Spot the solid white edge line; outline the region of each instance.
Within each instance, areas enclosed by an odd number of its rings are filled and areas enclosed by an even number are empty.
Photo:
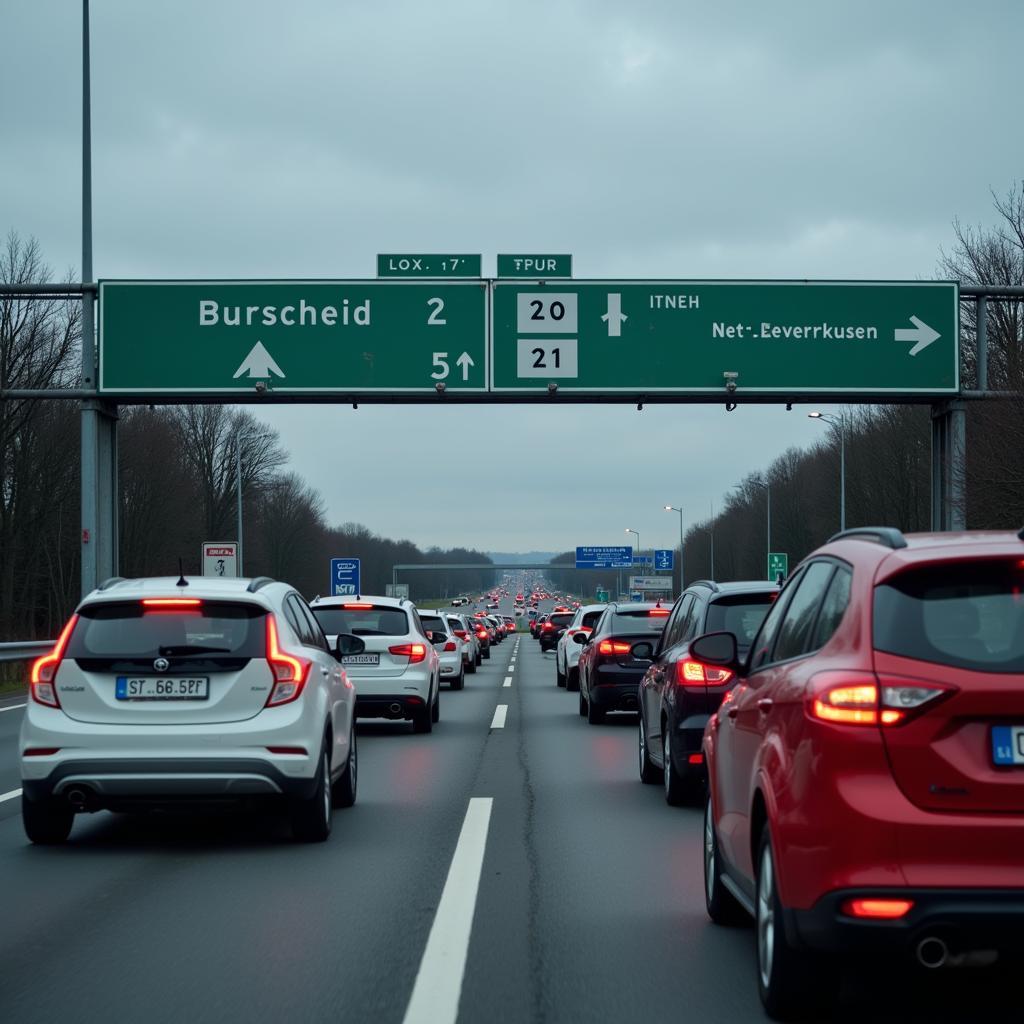
[[[512,676],[507,676],[503,682],[503,688],[507,688],[512,686]]]
[[[403,1024],[455,1024],[458,1016],[459,1004],[489,827],[493,797],[473,797],[469,804],[403,1022]]]
[[[508,704],[500,704],[496,707],[490,728],[495,729],[504,728],[508,709]]]
[[[26,704],[17,704],[9,706],[0,708],[0,713],[17,709],[23,708],[27,706]]]
[[[0,803],[12,799],[21,795],[22,791],[20,788],[6,793],[0,794]]]

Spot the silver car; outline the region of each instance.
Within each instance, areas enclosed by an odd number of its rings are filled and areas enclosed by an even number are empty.
[[[439,657],[440,678],[448,682],[452,690],[462,690],[465,680],[465,670],[463,658],[463,642],[452,630],[449,624],[447,614],[438,610],[418,609],[421,622]]]

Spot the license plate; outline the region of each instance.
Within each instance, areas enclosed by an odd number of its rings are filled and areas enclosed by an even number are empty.
[[[375,666],[380,664],[380,657],[379,653],[373,653],[371,654],[366,653],[362,654],[342,656],[342,664],[347,665],[358,665]]]
[[[117,677],[115,695],[118,700],[208,700],[209,677]]]
[[[995,765],[1024,765],[1024,725],[996,726],[992,728],[992,737],[993,759]]]

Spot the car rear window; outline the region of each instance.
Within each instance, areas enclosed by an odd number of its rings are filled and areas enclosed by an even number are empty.
[[[425,616],[421,614],[420,619],[425,630],[443,632],[449,632],[446,620],[438,616]]]
[[[668,615],[652,615],[649,608],[624,611],[617,611],[612,614],[610,625],[610,633],[639,633],[662,634],[667,621]]]
[[[592,611],[584,614],[581,624],[581,628],[586,628],[593,629],[593,628],[603,612],[603,609],[596,611]]]
[[[713,632],[726,631],[734,634],[740,647],[749,647],[755,637],[760,626],[777,596],[777,592],[767,592],[762,594],[747,595],[723,598],[714,601],[709,605],[704,632]]]
[[[216,653],[250,658],[265,656],[265,609],[255,604],[234,604],[219,602],[204,602],[196,609],[183,610],[160,608],[145,608],[140,602],[106,603],[83,607],[66,653],[71,658],[155,658],[161,656],[184,656]]]
[[[569,625],[575,616],[574,613],[553,613],[548,619],[552,624],[560,627]]]
[[[978,562],[938,565],[908,570],[876,587],[874,598],[874,647],[880,651],[948,666],[998,673],[1024,673],[1024,571],[1019,560],[1000,562]]]
[[[311,609],[326,635],[348,633],[360,636],[403,636],[409,633],[408,617],[404,610],[388,606],[359,606],[351,605],[347,607],[315,607]]]

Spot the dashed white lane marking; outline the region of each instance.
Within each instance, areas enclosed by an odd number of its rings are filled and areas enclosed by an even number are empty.
[[[6,707],[0,708],[0,713],[26,707],[26,704],[17,704]]]
[[[404,1019],[402,1024],[456,1024],[462,986],[493,801],[490,797],[474,797],[470,801]]]
[[[508,688],[512,686],[512,676],[507,676],[503,682],[503,687]]]
[[[22,791],[20,788],[6,793],[0,794],[0,803],[13,799],[21,795]]]
[[[491,725],[491,729],[497,729],[504,728],[508,709],[508,704],[499,704],[496,708]]]

